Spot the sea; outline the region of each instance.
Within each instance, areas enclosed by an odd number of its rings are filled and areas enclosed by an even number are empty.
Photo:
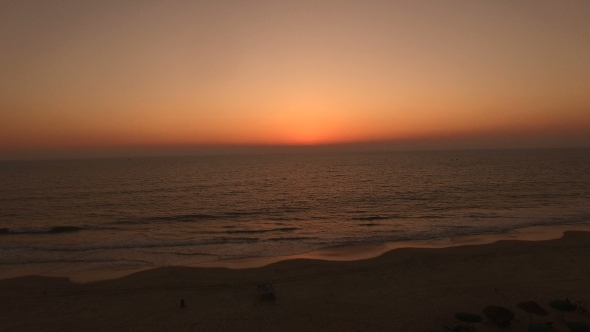
[[[64,160],[0,161],[0,269],[11,275],[27,273],[39,274],[52,272],[140,266],[147,267],[189,265],[214,261],[302,254],[323,248],[413,240],[423,240],[471,234],[500,233],[531,226],[590,223],[590,149],[522,150],[321,153]]]

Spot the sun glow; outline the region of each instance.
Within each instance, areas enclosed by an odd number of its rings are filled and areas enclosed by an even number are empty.
[[[584,14],[590,11],[589,1],[567,6],[556,3],[536,4],[533,17],[523,4],[446,2],[429,4],[370,1],[362,3],[331,1],[277,1],[257,0],[230,5],[214,2],[203,4],[180,0],[173,6],[162,3],[129,11],[125,1],[57,8],[41,2],[35,7],[12,1],[0,10],[0,38],[5,46],[0,51],[0,159],[4,150],[131,146],[244,145],[311,145],[358,142],[454,139],[495,136],[498,142],[504,142],[506,135],[552,135],[573,146],[590,145],[590,68],[590,22]]]

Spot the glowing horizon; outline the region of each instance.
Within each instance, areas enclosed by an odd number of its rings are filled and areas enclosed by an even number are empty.
[[[371,142],[484,138],[501,142],[504,137],[554,137],[563,146],[590,146],[590,130],[590,2],[572,1],[561,3],[539,3],[531,0],[508,3],[449,1],[370,1],[361,3],[334,1],[279,1],[261,0],[245,3],[176,1],[163,3],[148,0],[139,5],[124,1],[115,3],[72,1],[59,6],[40,1],[6,2],[0,6],[0,40],[4,46],[0,54],[0,156],[38,150],[148,146],[291,145],[317,145]]]

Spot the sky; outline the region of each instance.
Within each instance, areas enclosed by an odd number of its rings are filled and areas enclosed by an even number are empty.
[[[590,147],[590,1],[478,0],[385,1],[381,0],[349,1],[345,0],[151,1],[83,1],[9,0],[0,2],[0,159],[46,157],[67,155],[164,154],[168,151],[215,151],[215,147],[231,147],[232,151],[254,147],[345,145],[402,148],[427,148]]]

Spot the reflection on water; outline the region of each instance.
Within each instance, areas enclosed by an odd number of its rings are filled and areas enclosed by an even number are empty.
[[[414,152],[305,155],[232,156],[174,158],[7,162],[0,163],[0,264],[7,269],[51,270],[74,266],[98,267],[136,265],[178,265],[225,259],[299,254],[326,247],[442,237],[455,235],[494,232],[533,225],[590,222],[590,150],[524,150],[513,151]]]

